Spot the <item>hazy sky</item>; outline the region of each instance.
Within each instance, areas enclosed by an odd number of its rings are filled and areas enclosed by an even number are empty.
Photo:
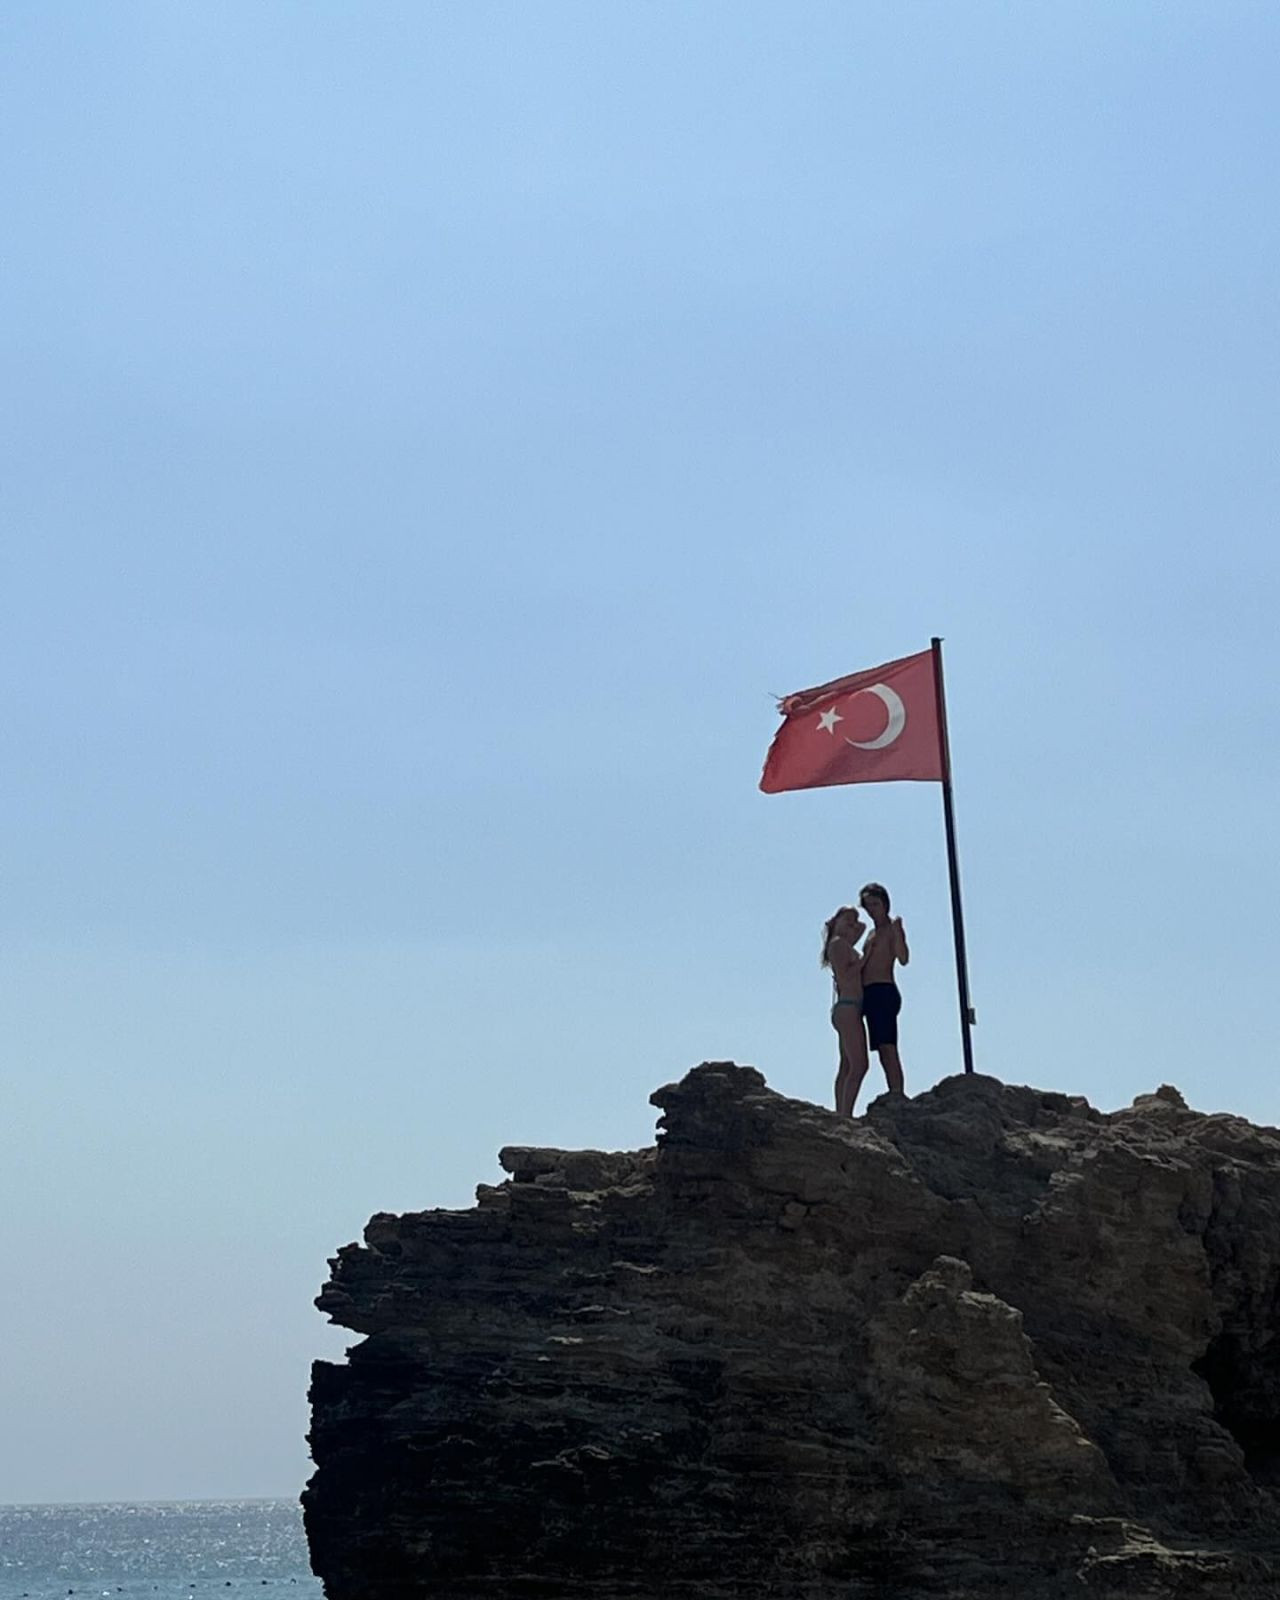
[[[634,1148],[652,1139],[651,1091],[705,1057],[755,1063],[783,1093],[827,1101],[835,1057],[816,945],[822,920],[868,876],[888,883],[912,937],[902,1055],[914,1091],[960,1067],[938,789],[899,784],[762,797],[756,786],[781,694],[946,640],[979,1069],[1118,1106],[1168,1080],[1196,1105],[1277,1123],[1277,409],[1276,8],[1268,3],[601,3],[8,3],[3,9],[4,385],[0,647],[4,660],[0,1500],[294,1494],[304,1481],[308,1360],[344,1348],[311,1305],[331,1254],[375,1211],[466,1205],[505,1142]]]

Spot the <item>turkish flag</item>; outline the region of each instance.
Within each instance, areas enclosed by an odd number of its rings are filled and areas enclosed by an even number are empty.
[[[945,775],[940,716],[933,651],[929,650],[786,697],[778,704],[784,718],[767,754],[759,788],[768,793],[831,785],[902,780],[942,781]]]

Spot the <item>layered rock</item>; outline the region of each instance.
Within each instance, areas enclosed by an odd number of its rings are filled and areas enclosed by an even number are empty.
[[[1168,1088],[1108,1116],[1076,1098],[959,1076],[912,1100],[883,1097],[858,1121],[774,1094],[754,1069],[707,1063],[652,1096],[663,1112],[657,1149],[619,1154],[512,1148],[500,1153],[509,1182],[480,1189],[474,1210],[373,1217],[362,1244],[340,1250],[318,1306],[364,1338],[341,1365],[317,1362],[312,1380],[314,1476],[303,1498],[313,1561],[331,1600],[706,1596],[753,1600],[1019,1596],[1019,1600],[1185,1596],[1260,1600],[1280,1594],[1280,1133],[1232,1117],[1195,1114]]]

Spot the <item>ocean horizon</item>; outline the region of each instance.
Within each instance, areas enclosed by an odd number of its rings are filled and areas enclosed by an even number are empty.
[[[0,1600],[103,1600],[189,1600],[202,1595],[287,1594],[312,1600],[323,1592],[311,1571],[299,1504],[295,1498],[10,1503],[0,1506]]]

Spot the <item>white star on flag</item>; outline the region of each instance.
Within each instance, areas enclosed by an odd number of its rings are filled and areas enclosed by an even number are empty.
[[[829,708],[820,715],[819,722],[819,728],[834,735],[835,724],[844,719],[838,715],[834,708]]]

